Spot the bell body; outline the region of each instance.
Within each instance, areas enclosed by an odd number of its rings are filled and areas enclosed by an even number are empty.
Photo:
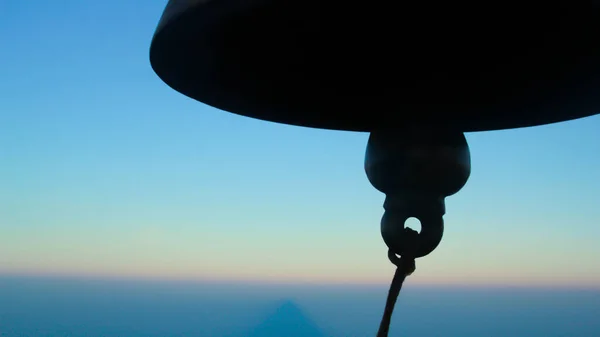
[[[181,93],[211,106],[237,114],[280,123],[327,129],[367,131],[411,125],[449,127],[463,132],[525,127],[569,120],[597,114],[600,108],[600,7],[595,1],[511,2],[490,3],[478,1],[429,2],[409,1],[350,2],[334,0],[169,0],[152,42],[150,58],[153,69],[165,83]]]

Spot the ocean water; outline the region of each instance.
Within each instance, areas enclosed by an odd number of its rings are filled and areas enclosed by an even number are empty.
[[[162,336],[259,337],[375,337],[387,292],[386,287],[300,286],[133,281],[117,281],[57,278],[7,277],[0,277],[0,337],[30,336],[115,337]],[[498,336],[553,337],[600,337],[600,291],[580,290],[469,288],[422,287],[407,284],[401,295],[393,318],[390,336],[429,336],[494,337]]]

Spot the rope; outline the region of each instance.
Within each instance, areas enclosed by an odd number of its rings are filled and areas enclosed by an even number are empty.
[[[394,276],[391,283],[383,315],[377,335],[377,337],[388,337],[388,335],[391,318],[397,298],[402,288],[403,283],[407,276],[411,275],[416,270],[415,259],[407,254],[399,258],[392,250],[388,250],[388,258],[393,264],[397,266]],[[409,228],[406,228],[407,232],[415,232],[409,234],[413,235],[418,233]]]

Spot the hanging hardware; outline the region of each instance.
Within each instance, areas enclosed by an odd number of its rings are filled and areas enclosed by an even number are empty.
[[[463,133],[446,130],[419,128],[407,128],[372,132],[368,141],[365,159],[365,169],[368,179],[375,188],[387,195],[384,204],[384,214],[381,221],[381,233],[384,241],[388,247],[388,257],[397,268],[391,285],[379,331],[377,337],[387,337],[393,308],[405,278],[415,270],[415,259],[428,255],[440,244],[444,230],[445,198],[459,191],[466,183],[470,174],[470,155],[468,145]],[[406,219],[416,217],[421,223],[421,232],[405,227]]]

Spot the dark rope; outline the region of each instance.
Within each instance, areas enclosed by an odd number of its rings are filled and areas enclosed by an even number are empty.
[[[407,254],[399,258],[393,251],[388,250],[388,257],[391,262],[397,266],[393,279],[391,283],[383,315],[377,335],[377,337],[388,337],[389,328],[393,311],[399,294],[402,288],[402,286],[407,276],[411,275],[416,270],[415,259]],[[407,232],[411,232],[410,234],[416,233],[411,228],[406,228]]]
[[[389,251],[388,254],[390,261],[397,266],[393,279],[391,283],[383,315],[377,335],[377,337],[388,337],[388,335],[391,318],[397,298],[402,288],[403,283],[407,276],[409,276],[416,268],[414,259],[410,258],[398,258],[393,252]]]

